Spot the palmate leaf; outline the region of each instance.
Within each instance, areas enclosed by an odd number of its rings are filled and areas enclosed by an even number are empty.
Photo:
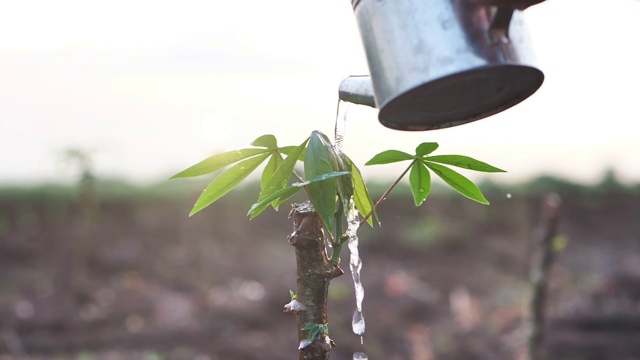
[[[419,206],[425,201],[429,194],[431,189],[431,177],[429,172],[425,164],[420,161],[415,161],[411,166],[410,177],[410,181],[411,189],[414,199],[415,206]]]
[[[308,138],[303,141],[304,142],[288,153],[289,154],[280,164],[268,180],[264,184],[258,199],[258,203],[261,205],[250,211],[250,218],[253,219],[268,207],[269,203],[274,202],[272,205],[277,210],[280,204],[285,200],[293,196],[293,193],[283,201],[281,197],[276,197],[266,203],[264,200],[271,197],[275,193],[283,189],[284,189],[292,175],[295,165],[308,142],[309,138]]]
[[[260,165],[269,155],[268,153],[264,154],[247,159],[240,162],[224,172],[211,182],[199,197],[189,215],[191,216],[203,209],[224,195],[236,186]]]
[[[403,161],[408,160],[412,160],[416,157],[401,151],[395,150],[388,150],[380,153],[376,155],[365,164],[366,166],[370,165],[374,165],[385,164]]]
[[[336,200],[337,186],[335,178],[330,178],[319,182],[311,183],[306,186],[307,193],[316,211],[320,216],[329,233],[331,233],[333,226],[334,213],[336,209]],[[334,171],[334,162],[332,158],[332,154],[326,149],[332,144],[326,144],[325,137],[317,131],[313,131],[309,140],[304,165],[305,177],[312,179],[321,175],[330,173]]]
[[[170,179],[194,177],[208,174],[221,169],[231,164],[247,158],[269,152],[269,150],[260,148],[256,149],[249,148],[243,149],[226,152],[212,156],[194,165],[171,177]]]
[[[292,151],[289,154],[280,164],[269,179],[265,184],[259,196],[259,201],[269,196],[273,193],[285,187],[292,175],[295,165],[298,160],[301,153],[304,149],[309,139],[307,138],[298,146]]]
[[[459,155],[437,155],[433,156],[425,157],[424,160],[427,161],[450,165],[471,170],[483,172],[506,172],[506,171],[470,157]]]
[[[476,185],[472,181],[455,171],[444,166],[428,162],[423,163],[449,185],[464,196],[470,199],[489,206],[489,203]]]

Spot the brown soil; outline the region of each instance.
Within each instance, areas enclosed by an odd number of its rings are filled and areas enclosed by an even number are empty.
[[[244,216],[251,203],[231,197],[191,218],[187,218],[189,199],[172,200],[155,196],[131,199],[102,199],[90,208],[69,199],[25,198],[0,198],[0,360],[19,359],[293,359],[298,355],[294,317],[281,312],[296,284],[294,250],[286,241],[292,227],[285,208],[250,221]],[[330,334],[337,344],[332,359],[351,359],[354,351],[365,351],[371,359],[523,359],[526,352],[525,316],[528,304],[528,266],[539,215],[540,197],[515,194],[508,200],[504,193],[491,195],[489,208],[458,197],[435,196],[417,210],[409,198],[392,198],[379,212],[384,227],[360,231],[365,292],[364,309],[367,325],[363,346],[349,328],[355,301],[348,268],[348,253],[343,255],[344,276],[333,280],[330,290]],[[563,195],[561,232],[569,243],[559,255],[551,273],[546,344],[551,359],[618,360],[640,360],[640,195],[605,193],[568,193]]]

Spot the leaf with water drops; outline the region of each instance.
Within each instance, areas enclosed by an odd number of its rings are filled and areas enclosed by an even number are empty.
[[[485,172],[506,172],[506,171],[493,166],[481,161],[474,159],[470,157],[459,155],[437,155],[435,156],[430,156],[423,159],[426,161],[435,162],[472,170],[476,171]]]
[[[436,150],[439,146],[438,143],[428,142],[424,142],[426,143],[422,143],[416,147],[416,156],[421,157],[429,154]]]
[[[429,172],[425,164],[420,161],[416,161],[411,165],[410,178],[410,183],[412,192],[414,199],[415,206],[419,206],[425,201],[429,194],[431,189],[431,177]]]
[[[221,169],[229,165],[250,157],[263,154],[269,151],[268,149],[256,149],[249,148],[245,149],[236,150],[223,153],[212,156],[194,165],[171,177],[170,179],[194,177],[211,173]]]
[[[337,186],[335,178],[329,178],[319,182],[311,183],[306,186],[307,193],[313,205],[323,222],[329,232],[333,229],[333,219],[336,203]],[[305,177],[313,179],[318,176],[330,173],[334,171],[334,163],[327,148],[331,144],[325,144],[325,140],[318,131],[313,131],[308,143],[306,156],[304,164]]]
[[[263,154],[258,156],[244,160],[235,165],[221,174],[212,182],[211,182],[199,197],[189,215],[191,216],[213,203],[236,186],[260,165],[270,154]]]
[[[476,185],[472,181],[455,171],[444,166],[428,162],[424,162],[426,166],[430,169],[449,185],[461,194],[470,199],[489,206],[489,203]]]
[[[380,153],[376,155],[365,164],[366,166],[373,165],[385,164],[403,161],[409,160],[413,160],[415,157],[411,155],[401,151],[395,150],[388,150]]]
[[[251,143],[251,145],[261,147],[265,147],[269,149],[277,149],[277,140],[275,136],[270,134],[266,134],[268,135],[263,135],[258,138]]]

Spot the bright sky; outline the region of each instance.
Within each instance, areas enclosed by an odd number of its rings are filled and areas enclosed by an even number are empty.
[[[72,179],[59,154],[69,146],[92,150],[98,176],[118,176],[139,181],[157,181],[216,152],[242,147],[264,133],[275,133],[284,145],[297,143],[315,128],[331,134],[335,117],[338,84],[346,75],[367,73],[366,62],[349,0],[320,1],[264,0],[224,1],[121,1],[97,2],[62,0],[53,1],[20,1],[0,4],[0,183],[32,182]],[[440,152],[470,155],[510,171],[498,180],[515,181],[543,172],[557,174],[573,180],[596,181],[606,167],[613,166],[626,181],[640,181],[640,143],[637,132],[640,116],[640,0],[551,0],[524,11],[540,67],[547,77],[541,89],[524,103],[491,118],[459,127],[420,133],[407,133],[389,130],[378,124],[376,110],[353,106],[345,140],[345,151],[360,164],[387,147],[410,152],[420,141],[440,142]]]

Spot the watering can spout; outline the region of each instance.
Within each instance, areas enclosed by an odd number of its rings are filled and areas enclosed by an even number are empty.
[[[339,86],[339,96],[340,100],[356,104],[369,106],[375,108],[376,108],[375,97],[373,87],[370,76],[363,75],[361,76],[349,76],[342,81]]]
[[[387,127],[399,130],[418,131],[438,129],[459,125],[487,117],[512,107],[532,95],[542,84],[544,75],[536,66],[521,10],[544,0],[351,0],[365,50],[371,76],[349,76],[339,85],[339,96],[341,100],[378,108],[380,122]]]

